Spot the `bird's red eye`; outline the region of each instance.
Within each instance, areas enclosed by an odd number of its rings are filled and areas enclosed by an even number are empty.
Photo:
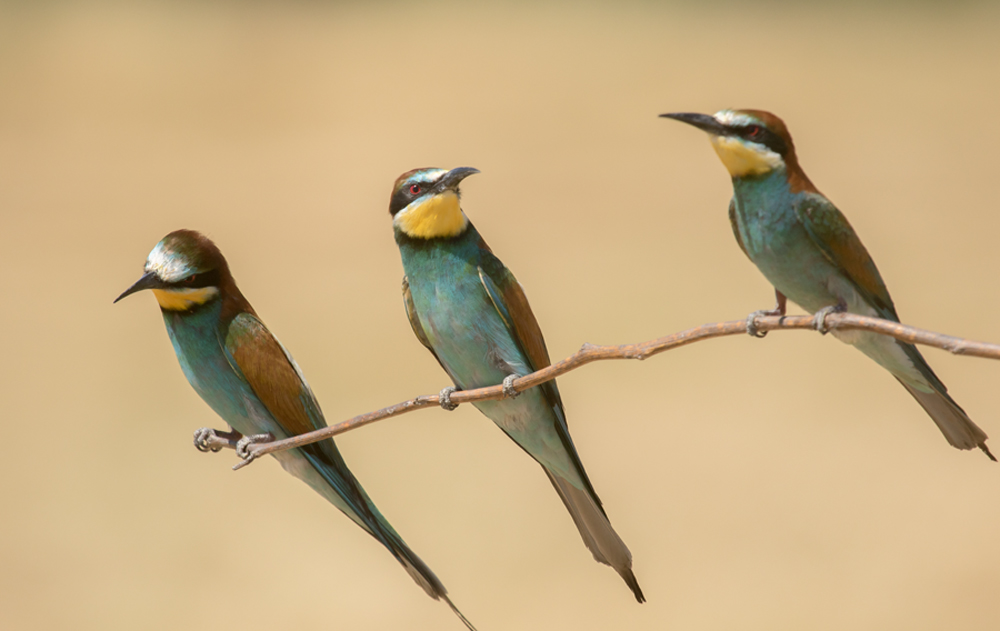
[[[190,285],[196,280],[197,276],[197,275],[194,274],[181,281],[185,284]]]
[[[418,184],[412,184],[409,188],[409,192],[413,195],[417,195],[421,193],[422,189],[422,187]]]
[[[754,126],[749,127],[747,135],[751,138],[755,138],[759,137],[761,132],[761,128],[756,125],[752,125]]]

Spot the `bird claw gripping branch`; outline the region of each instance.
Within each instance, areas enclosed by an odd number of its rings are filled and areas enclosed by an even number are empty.
[[[194,433],[193,439],[194,445],[199,451],[206,453],[211,452],[216,453],[222,450],[222,446],[212,446],[210,443],[211,439],[216,438],[217,435],[214,429],[205,427],[197,430]]]
[[[747,316],[746,325],[746,331],[751,337],[760,338],[766,337],[768,331],[760,331],[757,326],[756,321],[756,317],[768,316],[772,315],[772,312],[767,310],[759,310],[751,313]]]
[[[456,392],[457,388],[449,386],[442,389],[439,394],[439,404],[444,410],[451,411],[455,410],[458,406],[458,404],[452,402],[450,397],[452,393]]]
[[[522,394],[514,388],[513,383],[516,379],[520,378],[521,375],[515,374],[511,374],[504,378],[503,383],[503,393],[505,398],[513,399]]]
[[[846,306],[842,304],[837,304],[824,307],[814,314],[814,321],[813,325],[816,330],[823,335],[826,335],[830,330],[826,323],[826,317],[832,313],[842,313],[846,310]]]
[[[234,468],[234,470],[251,463],[255,459],[256,454],[249,451],[249,447],[254,444],[269,442],[274,440],[273,434],[267,433],[244,436],[237,444],[236,451],[237,455],[242,459],[242,462],[237,464]]]

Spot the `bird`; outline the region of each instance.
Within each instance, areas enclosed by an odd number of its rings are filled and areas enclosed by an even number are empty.
[[[748,109],[724,109],[712,115],[693,113],[669,113],[660,115],[692,125],[708,134],[712,145],[731,176],[734,190],[728,213],[737,244],[775,288],[777,303],[774,309],[752,312],[746,321],[749,334],[760,337],[753,320],[758,315],[784,315],[788,298],[815,315],[815,328],[826,333],[825,317],[831,312],[847,312],[899,322],[896,308],[875,262],[842,212],[816,188],[799,164],[792,138],[783,120],[767,111]],[[964,451],[978,447],[993,461],[997,461],[986,444],[987,435],[954,400],[915,345],[871,332],[832,330],[834,337],[857,348],[892,374],[924,409],[951,445]]]
[[[468,166],[453,169],[423,168],[405,172],[395,181],[389,208],[405,274],[402,285],[405,311],[416,338],[428,349],[456,385],[441,390],[441,407],[455,409],[449,395],[457,388],[465,390],[504,383],[505,399],[477,402],[473,405],[489,418],[543,468],[595,559],[616,569],[640,603],[646,600],[633,572],[631,552],[612,527],[569,434],[563,405],[555,380],[520,393],[512,386],[515,379],[551,364],[542,333],[523,290],[511,271],[497,258],[460,207],[460,182],[479,171]]]
[[[148,288],[155,295],[178,360],[188,381],[201,398],[234,429],[245,436],[241,443],[285,438],[327,427],[319,405],[298,364],[264,324],[238,287],[220,250],[210,239],[196,231],[181,229],[166,235],[149,253],[142,276],[114,301]],[[305,446],[272,454],[285,470],[306,483],[387,548],[431,598],[444,600],[469,629],[475,629],[451,601],[443,584],[388,523],[349,469],[331,437]],[[205,429],[195,433],[196,446],[206,452],[204,441],[212,431]]]

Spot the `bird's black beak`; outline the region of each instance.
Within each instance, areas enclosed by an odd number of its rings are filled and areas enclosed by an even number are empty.
[[[142,290],[162,287],[165,285],[154,272],[150,271],[145,273],[141,278],[114,300],[114,304],[129,295]]]
[[[439,192],[449,189],[455,190],[462,181],[469,176],[480,173],[480,170],[470,167],[458,167],[447,172],[438,180],[437,187]]]
[[[660,117],[669,118],[687,123],[715,136],[724,136],[729,133],[728,129],[716,120],[713,116],[695,113],[667,113],[659,115]]]

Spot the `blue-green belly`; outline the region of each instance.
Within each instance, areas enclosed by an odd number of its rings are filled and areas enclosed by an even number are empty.
[[[435,353],[459,389],[472,389],[500,384],[509,374],[529,374],[532,370],[493,304],[479,276],[478,260],[473,253],[455,252],[439,248],[401,249],[404,265],[418,318]],[[474,405],[542,464],[583,490],[584,484],[557,430],[562,412],[551,408],[537,387],[514,399],[478,402]]]

